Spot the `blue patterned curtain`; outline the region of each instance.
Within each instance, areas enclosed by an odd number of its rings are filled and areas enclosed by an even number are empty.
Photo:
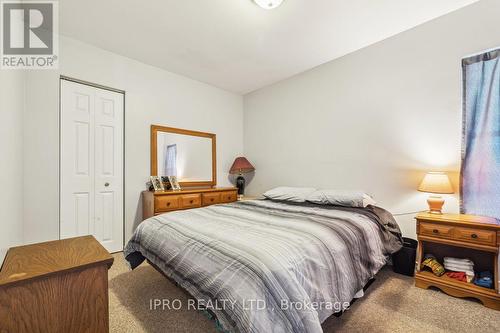
[[[482,215],[500,219],[500,49],[462,60],[463,61],[464,98],[463,105],[463,136],[461,182],[461,208],[463,213]]]

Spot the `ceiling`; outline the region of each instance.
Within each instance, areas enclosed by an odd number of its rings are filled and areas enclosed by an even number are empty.
[[[146,1],[128,0],[60,0],[60,29],[63,34],[124,56],[240,94],[244,94],[289,77],[369,45],[477,1],[471,0],[286,0],[277,9],[265,10],[254,4],[252,0],[150,0]]]

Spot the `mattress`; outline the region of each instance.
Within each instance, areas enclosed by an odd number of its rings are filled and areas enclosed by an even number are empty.
[[[379,207],[351,208],[280,202],[265,200],[246,201],[168,213],[153,217],[140,224],[125,248],[124,253],[132,268],[137,267],[144,259],[148,260],[190,294],[198,305],[209,307],[223,330],[233,332],[322,332],[321,323],[334,313],[346,309],[350,302],[363,287],[386,263],[388,256],[401,248],[401,233],[392,215]]]

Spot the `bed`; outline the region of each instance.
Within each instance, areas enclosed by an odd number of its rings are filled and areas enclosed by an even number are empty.
[[[215,314],[217,322],[224,331],[237,332],[322,332],[321,323],[334,313],[344,310],[376,273],[386,264],[388,256],[401,248],[401,234],[398,226],[391,214],[378,207],[357,208],[261,200],[252,200],[183,211],[178,211],[152,217],[139,225],[123,253],[133,269],[146,259],[190,294],[197,303],[205,306]]]

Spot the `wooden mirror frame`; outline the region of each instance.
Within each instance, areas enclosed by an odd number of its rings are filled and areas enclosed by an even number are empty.
[[[181,187],[201,187],[208,186],[212,187],[216,186],[217,182],[216,178],[217,173],[216,166],[216,135],[211,133],[202,132],[182,129],[163,126],[155,125],[151,125],[151,176],[158,176],[157,136],[158,132],[165,132],[193,136],[208,138],[212,140],[212,179],[205,181],[179,182]]]

